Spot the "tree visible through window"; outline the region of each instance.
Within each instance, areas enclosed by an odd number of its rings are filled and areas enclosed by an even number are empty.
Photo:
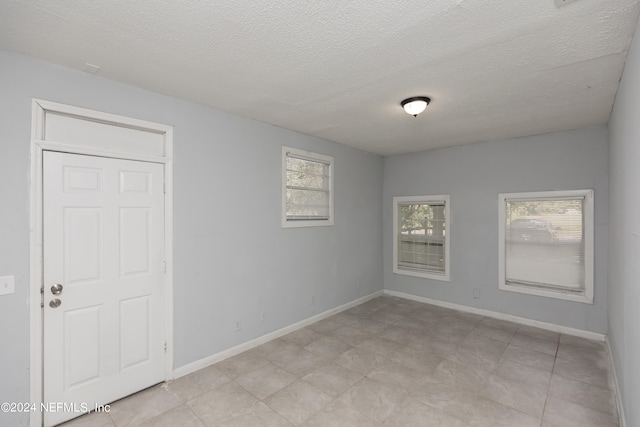
[[[298,226],[327,225],[333,224],[333,209],[332,178],[333,158],[314,153],[306,152],[286,147],[283,147],[283,227]]]
[[[448,263],[449,259],[448,237],[448,196],[421,196],[417,197],[394,197],[394,214],[395,218],[394,231],[394,272],[422,277],[435,278],[441,280],[448,280]]]

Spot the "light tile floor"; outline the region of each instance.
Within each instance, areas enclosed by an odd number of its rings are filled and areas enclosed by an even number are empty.
[[[110,413],[92,413],[67,423],[64,427],[161,426],[302,426],[307,427],[356,426],[426,426],[601,427],[619,426],[608,353],[602,343],[385,295],[167,384],[156,386],[114,403]]]

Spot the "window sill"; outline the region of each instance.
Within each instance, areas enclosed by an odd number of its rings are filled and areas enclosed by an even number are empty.
[[[291,221],[286,219],[282,221],[282,228],[298,228],[309,227],[330,226],[335,225],[333,219],[325,220],[303,220]]]
[[[424,271],[405,269],[394,267],[393,273],[395,274],[404,275],[423,278],[435,280],[442,281],[450,282],[449,274]]]
[[[511,285],[501,282],[499,285],[499,290],[514,292],[557,299],[588,304],[593,304],[593,295],[589,295],[585,292],[579,293],[564,292],[560,290],[555,290],[522,286]]]

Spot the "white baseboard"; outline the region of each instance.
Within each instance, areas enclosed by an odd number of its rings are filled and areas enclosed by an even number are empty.
[[[337,307],[282,328],[223,351],[174,369],[174,378],[178,378],[201,369],[248,350],[312,324],[318,321],[329,317],[343,311],[361,304],[374,298],[383,295],[383,291],[381,290],[373,293]]]
[[[390,290],[384,290],[384,294],[434,305],[493,318],[512,322],[524,325],[531,326],[555,332],[604,342],[606,335],[589,331],[582,330],[534,320],[493,311],[466,306],[432,299]]]
[[[493,311],[456,304],[390,290],[381,290],[313,316],[280,329],[261,336],[231,348],[174,369],[174,378],[178,378],[226,359],[312,324],[316,322],[353,307],[384,294],[466,312],[525,325],[531,326],[564,334],[605,342],[607,337],[602,334],[529,319]]]
[[[614,385],[614,392],[615,390],[617,408],[619,417],[620,427],[625,427],[627,426],[623,404],[620,386],[616,369],[614,362],[613,355],[610,343],[607,338],[606,342],[608,350],[610,362],[612,368]]]
[[[176,379],[251,349],[292,332],[310,325],[316,322],[380,296],[385,295],[393,296],[466,312],[534,327],[569,335],[605,342],[608,348],[610,360],[612,368],[616,400],[620,423],[620,427],[627,427],[617,374],[614,363],[610,344],[604,334],[567,327],[506,314],[432,299],[390,290],[381,290],[326,311],[236,346],[175,369],[173,373]]]

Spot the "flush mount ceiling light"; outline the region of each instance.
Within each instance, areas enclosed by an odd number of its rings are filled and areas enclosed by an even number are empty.
[[[429,97],[423,96],[417,96],[415,97],[407,98],[401,102],[401,105],[406,112],[411,115],[416,116],[424,111],[431,100]]]

